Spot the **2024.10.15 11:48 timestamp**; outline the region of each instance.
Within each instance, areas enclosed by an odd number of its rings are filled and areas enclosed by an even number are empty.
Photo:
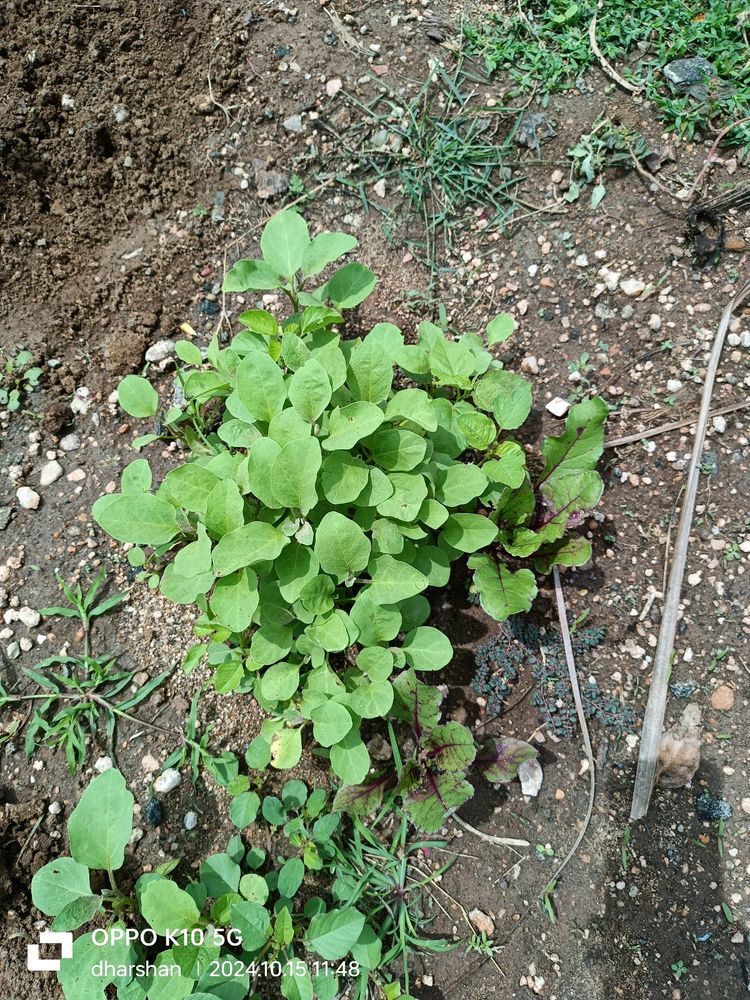
[[[284,976],[303,976],[307,973],[313,977],[322,974],[326,974],[356,978],[360,973],[360,964],[355,960],[335,962],[325,961],[314,961],[307,963],[300,959],[295,959],[284,962],[277,960],[244,962],[238,959],[223,958],[211,961],[208,972],[212,976],[227,978],[249,975],[254,978],[280,978]]]

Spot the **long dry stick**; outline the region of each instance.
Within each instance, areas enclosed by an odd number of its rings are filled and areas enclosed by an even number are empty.
[[[589,796],[586,815],[573,845],[546,885],[543,895],[548,895],[553,889],[559,877],[577,851],[585,835],[591,820],[596,792],[595,762],[579,686],[567,618],[565,602],[557,565],[553,567],[553,577],[558,615],[565,654],[573,696],[589,768],[590,781]]]
[[[678,611],[692,522],[700,476],[700,469],[713,389],[726,335],[733,313],[750,296],[750,281],[746,281],[728,303],[720,321],[709,360],[703,391],[690,464],[686,480],[685,492],[662,611],[662,621],[654,658],[651,685],[642,728],[640,750],[630,815],[632,821],[642,818],[648,810],[655,778],[661,742]]]
[[[611,65],[603,55],[598,45],[596,35],[596,26],[598,13],[602,8],[604,4],[604,0],[599,0],[596,13],[595,12],[589,27],[589,37],[592,51],[597,58],[604,72],[608,75],[620,86],[631,93],[636,94],[640,93],[642,87],[635,86],[624,79]]]
[[[615,448],[640,441],[697,423],[698,417],[692,416],[680,420],[660,425],[650,429],[621,437],[605,440],[604,448]],[[750,400],[728,405],[709,412],[709,418],[734,412],[750,407]]]

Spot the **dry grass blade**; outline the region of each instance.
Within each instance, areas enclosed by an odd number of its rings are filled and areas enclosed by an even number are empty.
[[[663,605],[661,626],[654,659],[651,684],[641,735],[641,743],[630,817],[632,821],[642,818],[648,810],[658,765],[678,611],[692,522],[700,476],[700,469],[713,389],[726,335],[733,313],[750,295],[750,281],[746,281],[731,299],[724,311],[715,337],[707,370],[690,463],[686,481],[685,493]]]
[[[596,26],[598,13],[602,8],[604,4],[604,0],[599,0],[597,11],[595,12],[589,27],[589,38],[592,51],[597,58],[604,72],[622,88],[633,94],[639,94],[642,88],[634,85],[625,80],[611,65],[605,58],[598,45],[596,35]]]
[[[605,448],[614,448],[637,442],[675,430],[695,424],[698,419],[696,415],[684,419],[663,424],[645,431],[611,439],[605,441]],[[710,411],[708,415],[711,418],[750,408],[750,399],[742,402],[732,404]]]

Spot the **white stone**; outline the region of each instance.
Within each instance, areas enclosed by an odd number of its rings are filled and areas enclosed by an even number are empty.
[[[648,321],[648,325],[650,329],[656,331],[660,330],[662,324],[661,319],[657,314],[651,314]]]
[[[80,448],[81,442],[79,436],[73,432],[60,439],[60,448],[65,452],[69,452],[77,450]]]
[[[636,297],[642,294],[646,286],[644,282],[633,278],[620,282],[620,288],[628,297]]]
[[[385,198],[386,192],[386,183],[384,178],[380,178],[373,186],[373,190],[376,195],[380,198]]]
[[[577,256],[575,260],[576,266],[584,268],[588,266],[589,263],[587,255],[585,253]]]
[[[717,433],[722,434],[726,431],[726,419],[720,415],[716,415],[712,420],[712,427]]]
[[[63,474],[63,468],[58,461],[53,460],[48,462],[42,466],[40,473],[40,485],[43,487],[50,486],[60,478]]]
[[[107,755],[98,758],[93,765],[95,770],[101,774],[113,768],[113,762],[111,757]]]
[[[495,926],[491,916],[476,908],[469,912],[469,919],[478,932],[485,934],[488,939],[492,938],[495,930]]]
[[[565,417],[570,409],[571,405],[568,401],[558,396],[549,401],[546,405],[546,409],[554,416],[560,418]]]
[[[700,570],[696,572],[688,575],[687,581],[690,586],[696,586],[700,583],[702,579],[702,574]]]
[[[326,92],[329,97],[334,97],[342,88],[343,84],[341,78],[330,78],[326,84]]]
[[[179,786],[182,780],[179,771],[174,768],[168,768],[159,775],[154,782],[154,791],[158,794],[166,794]]]
[[[683,384],[681,380],[677,379],[671,379],[667,381],[666,387],[669,392],[677,392],[682,388]]]
[[[90,397],[90,391],[87,387],[83,386],[76,389],[73,399],[69,405],[73,413],[83,415],[87,413],[92,401]]]
[[[154,773],[158,770],[160,765],[157,759],[152,754],[145,754],[141,761],[141,765],[144,771],[148,774]]]
[[[24,486],[19,488],[16,493],[16,497],[20,505],[23,509],[36,510],[39,506],[41,498],[33,489]]]
[[[538,359],[534,356],[526,356],[521,363],[521,370],[527,373],[535,375],[539,373],[539,368]]]
[[[196,828],[198,821],[198,817],[196,811],[190,811],[185,814],[183,821],[184,828],[187,830],[192,830]]]
[[[86,479],[86,472],[82,469],[79,468],[74,470],[66,476],[68,482],[74,483],[81,482]]]
[[[150,363],[156,363],[164,361],[174,353],[175,343],[172,339],[161,339],[149,347],[145,354],[145,360]]]
[[[21,621],[27,628],[35,628],[40,622],[40,613],[28,606],[22,606],[17,613],[17,619]]]
[[[52,801],[48,807],[48,812],[52,815],[59,815],[61,811],[61,804],[57,801]]]
[[[532,758],[522,762],[518,769],[518,776],[523,794],[527,796],[536,797],[540,791],[543,781],[543,772],[541,766],[536,758]]]

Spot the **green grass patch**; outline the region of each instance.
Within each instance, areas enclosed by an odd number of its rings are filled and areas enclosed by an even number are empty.
[[[716,131],[750,114],[750,63],[744,18],[747,4],[742,0],[663,0],[659,3],[632,4],[631,0],[610,0],[598,14],[596,38],[603,54],[626,79],[643,86],[643,96],[654,104],[667,127],[690,139],[711,129]],[[506,73],[512,84],[508,99],[536,90],[536,100],[544,105],[551,93],[571,88],[597,60],[590,47],[589,26],[596,10],[595,0],[580,3],[552,0],[547,3],[524,3],[520,12],[492,15],[485,23],[466,23],[463,36],[469,52],[482,57],[487,73]],[[692,87],[688,93],[678,93],[660,72],[669,61],[699,56],[714,64],[716,76]],[[735,128],[726,136],[726,144],[750,146],[750,123]]]

